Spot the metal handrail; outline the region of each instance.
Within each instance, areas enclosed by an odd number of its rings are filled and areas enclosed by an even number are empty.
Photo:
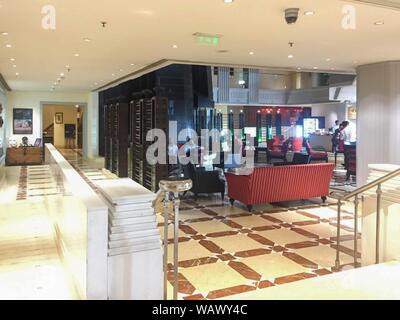
[[[354,215],[354,266],[357,267],[357,244],[358,222],[358,210],[360,198],[359,197],[361,194],[370,190],[375,187],[377,187],[376,193],[377,195],[377,203],[376,232],[376,254],[375,261],[377,265],[380,260],[380,217],[382,194],[382,184],[400,175],[400,169],[397,169],[353,191],[344,195],[336,197],[334,195],[330,195],[337,200],[337,236],[336,257],[335,266],[337,270],[340,270],[340,239],[341,217],[341,208],[344,202],[354,197],[355,214]]]

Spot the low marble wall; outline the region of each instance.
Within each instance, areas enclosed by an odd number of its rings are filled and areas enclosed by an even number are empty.
[[[399,240],[400,220],[400,177],[396,177],[382,185],[382,197],[380,215],[380,262],[387,262],[395,260],[400,260],[400,244]],[[377,207],[377,202],[376,187],[364,196],[362,208],[362,265],[367,266],[375,263],[376,245],[376,229]],[[368,182],[373,181],[395,170],[400,169],[400,166],[392,165],[369,165],[369,175]]]
[[[77,291],[84,299],[108,299],[107,272],[108,226],[108,209],[106,205],[84,180],[51,144],[45,144],[45,158],[58,182],[60,189],[66,196],[60,198],[59,202],[55,204],[52,217],[54,224],[56,239],[66,267],[72,278]]]

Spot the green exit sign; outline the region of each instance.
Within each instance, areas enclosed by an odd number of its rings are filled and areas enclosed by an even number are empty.
[[[209,35],[205,34],[195,33],[194,35],[197,43],[200,44],[211,45],[215,46],[219,45],[220,41],[220,36],[218,35]]]

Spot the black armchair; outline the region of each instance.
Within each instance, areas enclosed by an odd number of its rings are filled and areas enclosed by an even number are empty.
[[[188,164],[183,166],[182,165],[185,177],[191,179],[193,183],[191,191],[195,194],[195,198],[197,201],[198,194],[205,193],[209,194],[212,193],[221,193],[222,200],[224,199],[225,193],[225,182],[219,178],[219,171],[211,171],[199,170],[191,163]]]

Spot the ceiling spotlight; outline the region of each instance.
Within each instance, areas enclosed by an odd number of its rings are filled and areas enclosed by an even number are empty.
[[[171,46],[175,49],[177,49],[179,47],[176,45]]]
[[[84,38],[83,41],[86,42],[90,42],[93,41],[89,38]]]
[[[314,70],[318,69],[318,67],[313,67]]]
[[[7,36],[8,34],[8,32],[1,32],[1,33],[3,36]]]
[[[60,76],[63,77],[65,76],[64,73],[60,73]]]
[[[75,53],[74,55],[75,57],[79,57],[81,55],[79,53]]]
[[[18,76],[20,75],[17,71],[15,75]]]
[[[135,64],[133,63],[129,64],[132,66],[135,66]]]
[[[10,44],[6,44],[7,49],[8,48],[11,48],[13,46]]]
[[[329,62],[331,61],[331,58],[327,58],[326,61]]]
[[[17,59],[13,58],[10,58],[10,61],[15,61]]]
[[[301,70],[300,66],[299,68],[298,66],[297,70]]]
[[[292,59],[294,56],[291,54],[289,54],[288,57],[290,59]]]
[[[248,53],[251,55],[254,55],[254,52],[252,51]]]
[[[115,74],[114,73],[110,75],[112,75],[114,78]]]
[[[232,3],[235,1],[233,0],[223,0],[223,2],[227,4]]]
[[[309,16],[313,15],[316,13],[314,11],[308,10],[310,11],[306,11],[305,10],[304,15]]]
[[[378,21],[374,22],[374,25],[378,26],[383,25],[384,25],[384,22],[382,21]]]

